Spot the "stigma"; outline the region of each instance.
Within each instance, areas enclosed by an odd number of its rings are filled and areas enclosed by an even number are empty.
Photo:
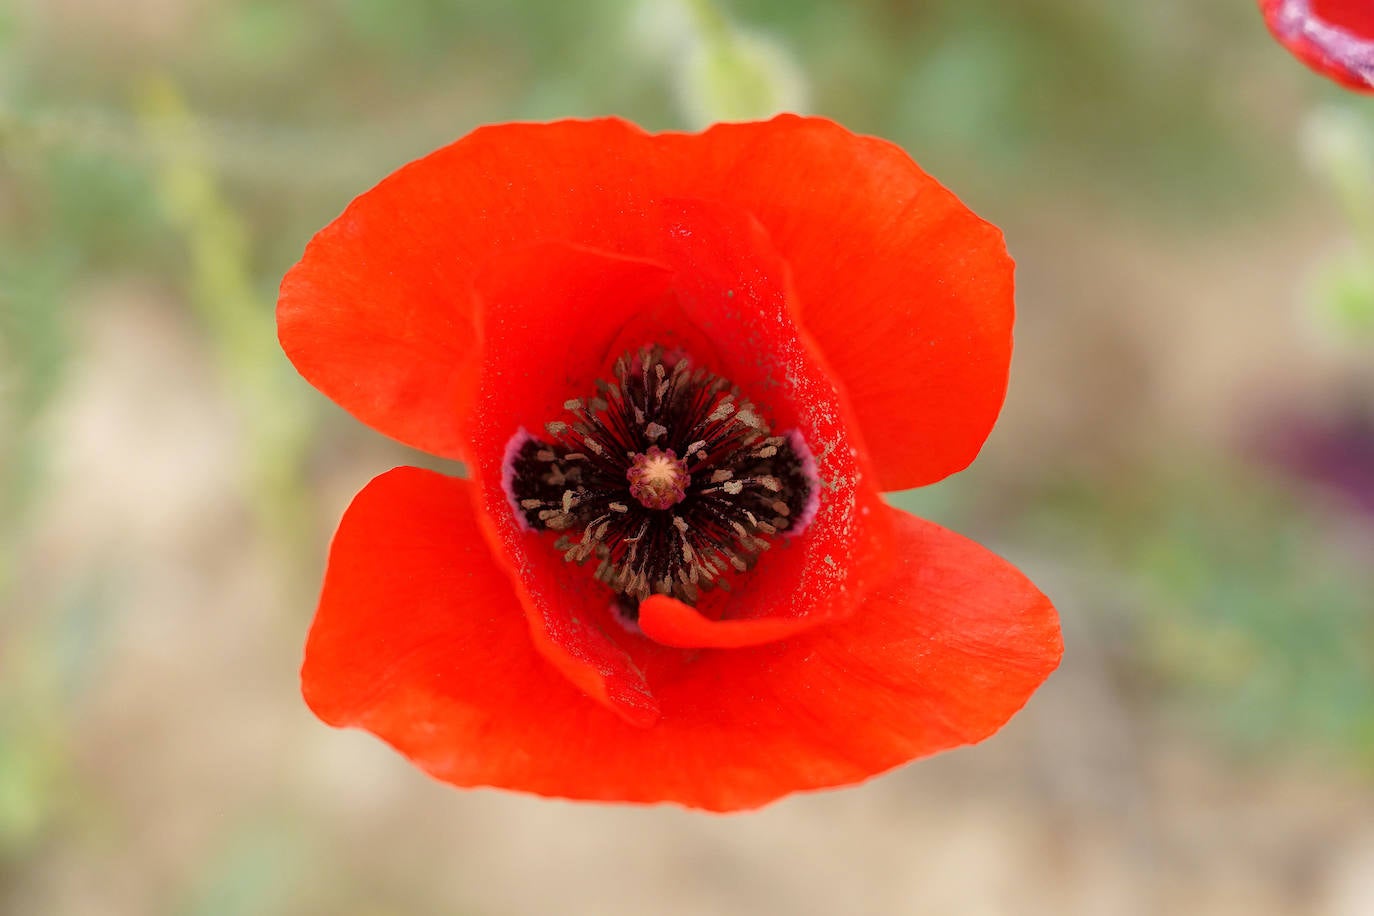
[[[645,508],[662,510],[670,508],[685,499],[690,476],[686,463],[678,458],[672,449],[664,450],[652,445],[647,452],[633,455],[626,473],[631,495]]]
[[[686,355],[651,346],[618,358],[610,380],[597,381],[595,394],[563,403],[563,414],[545,424],[545,439],[519,429],[507,445],[502,482],[515,517],[527,530],[560,532],[552,546],[570,563],[595,566],[592,575],[618,596],[618,606],[633,620],[640,602],[657,593],[693,604],[707,588],[728,588],[729,577],[747,573],[778,538],[799,536],[815,515],[820,493],[815,462],[798,430],[776,436],[760,410],[726,379],[692,363]]]

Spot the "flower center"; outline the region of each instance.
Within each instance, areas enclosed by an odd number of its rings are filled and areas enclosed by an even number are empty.
[[[691,363],[686,356],[654,346],[620,357],[614,368],[614,381],[597,383],[597,395],[565,402],[566,418],[546,423],[547,441],[519,430],[508,445],[502,480],[516,516],[528,529],[564,532],[554,545],[570,563],[597,561],[594,575],[622,598],[621,604],[633,619],[640,601],[660,593],[694,604],[703,589],[728,586],[724,576],[749,570],[776,537],[800,535],[814,516],[821,493],[814,460],[799,431],[775,436],[757,408],[730,382]]]
[[[685,463],[678,458],[673,450],[662,450],[655,446],[649,448],[648,452],[633,455],[626,477],[630,485],[630,494],[643,506],[650,509],[665,510],[685,499],[690,476]]]
[[[1311,11],[1318,17],[1330,25],[1344,30],[1358,37],[1368,40],[1374,40],[1374,5],[1367,0],[1311,0]]]

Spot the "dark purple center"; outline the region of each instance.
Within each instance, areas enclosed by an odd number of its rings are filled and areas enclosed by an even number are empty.
[[[509,443],[503,477],[507,497],[520,521],[529,529],[564,532],[554,545],[570,563],[596,562],[595,577],[611,587],[631,614],[651,594],[664,594],[692,604],[703,589],[724,585],[727,572],[746,572],[777,535],[798,535],[814,516],[821,489],[813,459],[799,431],[775,436],[759,410],[728,381],[661,347],[649,347],[618,359],[611,382],[598,382],[596,395],[565,402],[565,418],[546,423],[547,440],[519,430]]]

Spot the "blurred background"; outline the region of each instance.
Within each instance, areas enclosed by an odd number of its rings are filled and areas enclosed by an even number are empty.
[[[19,916],[752,913],[1093,914],[1373,914],[1374,898],[1374,100],[1339,93],[1271,43],[1251,1],[947,0],[466,2],[461,0],[0,0],[0,913]],[[1019,265],[1018,348],[1005,415],[972,471],[893,501],[985,542],[1028,571],[1062,609],[1068,649],[1062,669],[998,737],[845,791],[791,798],[755,814],[730,817],[553,802],[433,784],[370,736],[324,728],[300,702],[295,672],[334,525],[354,492],[396,463],[435,463],[362,428],[298,378],[277,349],[272,314],[277,283],[312,234],[385,173],[484,122],[617,113],[662,130],[779,109],[813,111],[894,140],[1005,232]]]

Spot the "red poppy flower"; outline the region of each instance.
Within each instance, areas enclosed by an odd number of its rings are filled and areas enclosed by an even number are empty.
[[[1292,53],[1314,70],[1351,89],[1374,93],[1374,3],[1369,0],[1258,0],[1270,32]]]
[[[967,466],[979,449],[1003,401],[1011,347],[1012,267],[1000,236],[892,145],[819,119],[784,116],[765,123],[719,125],[701,134],[648,134],[621,120],[489,126],[395,172],[317,235],[283,283],[278,313],[281,344],[305,378],[363,421],[407,444],[467,463],[469,480],[401,467],[372,480],[347,511],[335,537],[302,672],[305,699],[326,723],[370,729],[436,778],[463,786],[495,786],[570,798],[657,802],[720,810],[754,807],[793,791],[852,783],[920,756],[982,739],[999,729],[1057,665],[1062,646],[1050,603],[1016,570],[968,540],[886,506],[878,492],[930,483]]]

